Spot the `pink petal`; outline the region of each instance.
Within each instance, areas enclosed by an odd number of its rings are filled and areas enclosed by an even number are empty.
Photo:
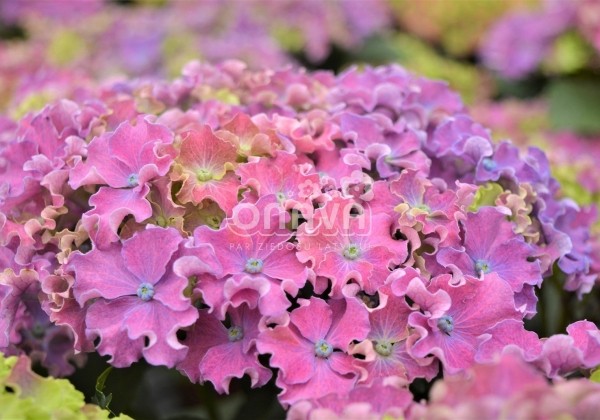
[[[101,356],[110,355],[109,363],[116,367],[127,367],[141,358],[144,344],[144,339],[140,337],[133,339],[129,336],[125,327],[124,322],[129,312],[140,300],[138,297],[124,297],[111,301],[99,300],[95,302],[89,307],[86,318],[87,327],[86,332],[87,337],[92,340],[96,337],[100,337],[100,342],[96,349]]]
[[[328,303],[331,309],[332,317],[331,328],[325,338],[327,342],[331,344],[335,348],[346,351],[350,343],[354,340],[362,340],[366,338],[370,330],[369,315],[365,306],[360,300],[352,298],[332,300]]]
[[[306,383],[314,376],[317,362],[314,351],[314,343],[306,340],[286,326],[278,326],[271,330],[265,330],[259,337],[256,344],[259,352],[263,354],[268,353],[272,355],[270,361],[271,367],[280,368],[279,378],[289,384],[293,384]]]
[[[300,307],[294,310],[290,315],[290,319],[292,324],[297,327],[302,336],[316,344],[319,340],[324,339],[328,334],[332,325],[332,310],[326,302],[318,298],[312,298],[309,300],[299,299]],[[345,346],[341,348],[346,349]]]
[[[133,215],[135,221],[139,223],[152,216],[152,208],[149,202],[144,198],[148,191],[148,187],[144,186],[141,190],[133,189],[116,189],[105,187],[101,187],[98,192],[91,197],[89,203],[95,208],[82,215],[82,223],[84,227],[89,233],[95,245],[101,248],[108,246],[112,242],[116,242],[119,238],[117,232],[120,225],[127,215]]]
[[[124,322],[130,337],[135,340],[144,337],[148,339],[148,345],[143,348],[143,355],[147,362],[153,365],[164,365],[172,368],[187,355],[187,347],[180,343],[176,334],[178,330],[193,324],[198,317],[198,311],[189,304],[187,309],[183,311],[174,311],[154,299],[147,302],[138,299],[135,305],[130,309]]]
[[[108,299],[114,299],[122,296],[135,295],[141,282],[127,268],[121,254],[121,245],[112,244],[103,250],[95,249],[85,254],[74,253],[70,256],[68,266],[75,271],[75,281],[73,287],[74,296],[80,305],[84,305],[90,299],[101,297]]]
[[[168,264],[182,240],[181,234],[173,228],[165,229],[156,227],[144,230],[137,233],[131,238],[123,242],[122,254],[124,262],[130,272],[137,276],[140,281],[155,284],[159,281],[164,274]]]

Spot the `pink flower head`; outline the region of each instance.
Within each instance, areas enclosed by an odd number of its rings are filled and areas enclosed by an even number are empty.
[[[524,360],[529,362],[537,360],[542,350],[542,342],[536,333],[526,330],[522,321],[513,319],[508,319],[502,321],[492,328],[487,333],[480,336],[480,343],[476,357],[477,362],[490,362],[496,359],[500,354],[511,351],[519,353]]]
[[[272,376],[271,371],[260,364],[257,359],[258,353],[255,347],[255,343],[259,333],[258,325],[262,314],[257,310],[251,310],[244,305],[238,308],[230,308],[228,312],[230,319],[230,327],[225,327],[222,322],[204,310],[200,311],[198,320],[187,334],[184,344],[190,349],[185,359],[177,365],[178,369],[184,373],[194,382],[209,380],[219,393],[228,393],[231,378],[240,378],[247,374],[251,379],[253,388],[265,385]]]
[[[312,420],[327,419],[367,419],[372,420],[384,418],[403,418],[409,408],[413,403],[412,393],[398,381],[392,378],[385,380],[378,380],[370,386],[360,385],[355,387],[347,394],[330,394],[314,400],[298,402],[291,407],[288,413],[288,419],[308,419]]]
[[[155,365],[173,366],[185,356],[187,348],[178,341],[176,334],[179,329],[193,324],[198,316],[197,311],[192,305],[190,299],[184,296],[184,291],[188,285],[188,280],[175,274],[172,269],[172,264],[182,239],[175,229],[149,228],[136,234],[122,244],[113,244],[104,250],[95,249],[85,254],[75,253],[70,256],[69,266],[75,273],[73,292],[78,303],[87,309],[86,322],[86,334],[90,337],[100,337],[97,352],[103,355],[110,355],[112,364],[119,367],[129,366],[143,355],[148,362]]]
[[[543,341],[543,345],[541,353],[539,357],[536,361],[536,365],[539,367],[550,377],[564,376],[579,369],[596,367],[600,362],[600,332],[596,325],[588,321],[579,321],[567,326],[568,335],[562,334],[557,334],[550,337]]]
[[[239,181],[232,170],[236,164],[237,156],[236,147],[231,143],[216,136],[209,126],[205,125],[185,133],[180,149],[180,153],[170,178],[174,181],[182,181],[182,186],[176,197],[183,203],[199,204],[206,199],[210,199],[216,202],[229,215],[238,200]]]
[[[280,315],[291,304],[286,297],[286,292],[294,297],[305,284],[308,278],[307,268],[296,258],[296,246],[289,241],[293,233],[285,227],[287,213],[283,212],[273,195],[260,198],[256,204],[248,203],[241,203],[233,209],[233,216],[223,221],[222,227],[217,231],[202,225],[194,231],[194,237],[197,243],[211,244],[222,267],[223,282],[221,287],[208,290],[209,284],[200,282],[198,287],[204,291],[206,301],[222,315],[228,303],[236,307],[246,302],[252,309],[258,305],[263,315]]]
[[[465,418],[495,418],[505,415],[516,418],[520,414],[525,414],[526,418],[530,418],[531,403],[539,398],[539,394],[548,390],[549,386],[543,376],[531,366],[524,362],[518,355],[510,354],[504,356],[493,364],[487,365],[476,365],[470,370],[468,375],[446,376],[443,381],[436,382],[431,392],[430,400],[429,415],[436,418],[443,413],[453,412]]]
[[[91,184],[107,184],[90,198],[90,203],[94,208],[86,213],[82,219],[83,225],[97,246],[103,248],[119,239],[117,232],[120,224],[126,216],[131,214],[138,223],[152,216],[151,206],[145,198],[149,190],[148,182],[167,173],[173,160],[174,152],[172,148],[173,134],[164,126],[151,123],[139,116],[135,125],[125,121],[113,132],[94,138],[88,148],[88,159],[78,164],[71,170],[69,184],[74,189]]]
[[[490,139],[489,131],[466,115],[460,115],[447,119],[437,127],[435,131],[426,144],[426,148],[430,154],[436,157],[433,161],[430,175],[442,178],[452,185],[457,178],[467,182],[474,181],[474,170],[481,160],[493,154],[493,145]]]
[[[317,275],[332,279],[332,293],[337,296],[350,280],[354,280],[362,290],[372,294],[385,282],[391,265],[403,263],[407,256],[406,242],[392,239],[392,219],[384,214],[373,214],[368,207],[364,208],[351,199],[335,197],[314,212],[313,218],[299,227],[297,235],[299,243],[298,258],[304,262],[310,262]]]
[[[83,185],[98,184],[104,184],[114,188],[138,188],[156,177],[165,175],[168,171],[174,158],[174,152],[171,145],[173,138],[172,132],[164,126],[152,123],[140,116],[134,125],[127,121],[119,125],[116,130],[93,139],[89,146],[86,161],[80,163],[71,170],[69,184],[74,190]]]
[[[459,232],[458,219],[462,217],[459,206],[456,192],[448,190],[442,191],[420,173],[408,170],[403,172],[398,179],[389,183],[391,192],[401,199],[395,209],[400,215],[399,224],[414,227],[418,231],[426,235],[434,234],[439,240],[439,245],[450,244],[457,244],[459,240]]]
[[[408,325],[408,316],[413,311],[402,296],[393,295],[390,284],[386,284],[379,289],[380,305],[369,313],[371,328],[366,340],[353,347],[353,353],[361,353],[365,355],[365,360],[357,360],[356,365],[365,368],[367,374],[364,385],[368,385],[379,379],[391,376],[395,376],[412,380],[417,377],[423,377],[430,379],[436,376],[439,366],[430,359],[417,361],[410,356],[406,349],[406,340],[409,334]]]
[[[482,60],[487,67],[498,72],[502,77],[510,79],[519,79],[534,71],[550,51],[555,39],[576,23],[577,3],[566,1],[545,1],[543,9],[539,11],[524,11],[508,14],[497,21],[483,41],[481,52]]]
[[[422,307],[422,312],[415,312],[410,315],[407,323],[414,328],[419,338],[409,348],[409,352],[415,357],[424,357],[431,353],[440,359],[447,373],[457,373],[473,364],[478,345],[478,339],[482,334],[487,333],[498,323],[507,319],[521,320],[521,316],[515,308],[513,294],[508,285],[496,274],[492,273],[481,280],[466,276],[464,284],[456,286],[451,284],[447,275],[438,276],[432,279],[427,291],[430,295],[430,308]],[[416,302],[423,299],[410,290],[406,294]],[[434,306],[437,300],[442,299],[443,305]],[[436,292],[440,295],[434,298]],[[435,307],[435,311],[430,311]]]
[[[295,154],[279,151],[274,158],[262,158],[240,165],[235,172],[240,176],[242,185],[246,185],[252,187],[252,195],[254,199],[268,195],[273,194],[285,209],[296,208],[301,211],[308,206],[312,211],[312,204],[311,200],[319,196],[321,192],[319,175],[315,173],[312,165],[299,163]]]
[[[356,149],[362,151],[369,160],[375,162],[375,167],[381,178],[388,178],[396,174],[403,169],[410,169],[428,172],[430,161],[421,149],[421,140],[416,131],[401,126],[395,127],[389,118],[382,115],[376,114],[372,117],[361,116],[350,113],[344,113],[340,119],[340,128],[345,138],[351,141]],[[370,161],[365,169],[370,170]]]
[[[489,207],[481,207],[477,213],[468,213],[463,225],[464,233],[463,246],[459,248],[450,247],[441,249],[437,255],[437,260],[440,264],[453,270],[455,276],[462,276],[466,275],[485,278],[489,273],[495,273],[510,285],[514,292],[519,292],[523,290],[524,285],[540,285],[542,280],[539,261],[531,261],[534,254],[532,247],[525,243],[522,236],[514,234],[512,223],[507,220],[505,215],[495,208]]]
[[[231,121],[223,125],[223,129],[216,132],[216,136],[221,138],[236,146],[238,153],[242,156],[258,156],[273,155],[275,150],[279,145],[279,141],[274,131],[265,132],[261,132],[258,126],[254,124],[250,116],[244,113],[237,113]]]
[[[344,394],[352,389],[358,377],[358,371],[353,362],[353,358],[347,354],[349,344],[354,340],[363,340],[369,332],[368,314],[366,308],[356,299],[333,300],[326,302],[317,297],[309,300],[299,299],[300,307],[292,311],[287,323],[261,333],[257,342],[259,353],[271,353],[271,366],[279,369],[276,385],[284,390],[279,397],[281,403],[290,404],[303,399],[312,399],[332,393]]]
[[[299,117],[295,118],[277,115],[273,117],[273,123],[278,133],[291,141],[297,152],[306,153],[312,153],[319,150],[332,150],[334,146],[333,140],[339,135],[339,127],[335,123],[331,121],[329,114],[322,110],[318,109],[313,109]]]
[[[332,184],[339,186],[343,178],[352,176],[352,173],[361,172],[364,166],[369,166],[368,159],[361,155],[357,155],[352,149],[342,149],[334,148],[330,150],[318,150],[313,156],[316,168],[321,177],[326,179],[330,178]]]

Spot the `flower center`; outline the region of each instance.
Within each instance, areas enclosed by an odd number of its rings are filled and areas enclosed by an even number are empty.
[[[354,244],[350,244],[344,249],[343,254],[344,257],[349,260],[356,260],[360,255],[360,248],[358,245]]]
[[[333,351],[333,347],[328,343],[324,340],[322,339],[315,343],[315,355],[322,358],[326,358],[330,356],[331,355]]]
[[[437,324],[438,328],[443,332],[448,335],[453,331],[454,327],[454,323],[453,318],[449,315],[445,315],[438,319]]]
[[[245,266],[245,271],[248,273],[254,274],[259,273],[262,271],[263,266],[263,262],[261,259],[253,258],[249,258]]]
[[[385,357],[390,356],[393,350],[393,343],[391,343],[387,341],[377,341],[375,345],[375,351],[380,355]]]
[[[412,207],[415,209],[417,209],[422,211],[428,213],[431,211],[430,207],[425,204],[419,204]]]
[[[141,283],[137,290],[137,296],[144,301],[148,301],[152,299],[155,293],[153,285],[149,283]]]
[[[284,202],[287,198],[286,194],[283,192],[278,192],[276,195],[277,199],[280,204]]]
[[[484,260],[477,260],[475,263],[475,270],[479,275],[488,273],[491,271],[489,262],[488,262]]]
[[[207,225],[212,228],[216,230],[217,229],[219,229],[221,222],[222,221],[220,217],[216,216],[210,216],[207,220]]]
[[[209,181],[213,179],[213,175],[209,170],[205,169],[199,169],[196,174],[197,178],[197,180],[201,182],[205,182]]]
[[[490,171],[492,171],[496,169],[497,168],[497,164],[496,163],[493,159],[489,158],[484,158],[482,162],[482,164],[485,170]]]
[[[234,342],[242,340],[244,336],[242,328],[237,326],[233,326],[228,329],[228,338],[230,342]]]
[[[134,174],[129,175],[127,179],[128,185],[130,187],[135,187],[139,185],[139,178],[138,174],[132,173]]]

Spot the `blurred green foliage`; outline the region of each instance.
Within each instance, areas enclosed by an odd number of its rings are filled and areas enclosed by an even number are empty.
[[[547,95],[549,103],[549,117],[551,124],[554,129],[572,131],[582,134],[591,135],[600,133],[600,79],[597,74],[596,76],[577,77],[553,80],[548,86]]]

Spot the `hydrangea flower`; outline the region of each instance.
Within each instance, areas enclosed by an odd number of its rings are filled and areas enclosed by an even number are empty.
[[[424,296],[428,296],[419,312],[414,312],[409,316],[408,324],[415,329],[416,335],[414,344],[408,348],[414,357],[424,357],[431,353],[439,358],[443,365],[445,371],[452,374],[460,371],[473,364],[478,345],[478,338],[483,334],[487,333],[501,320],[513,319],[517,320],[521,319],[519,312],[515,309],[513,294],[508,285],[496,274],[489,274],[482,280],[467,276],[464,284],[456,285],[451,284],[449,275],[443,275],[433,278],[425,293],[418,295],[409,290],[406,294],[418,304]]]
[[[280,369],[276,384],[283,389],[280,399],[281,403],[289,404],[304,399],[316,398],[331,393],[345,394],[352,389],[357,380],[359,370],[354,365],[352,357],[347,353],[348,347],[353,340],[362,340],[369,331],[368,312],[358,301],[351,299],[333,300],[328,303],[318,298],[312,298],[308,300],[300,300],[300,307],[292,312],[289,319],[286,323],[261,333],[257,342],[258,352],[271,354],[271,365]]]
[[[549,56],[553,46],[559,37],[570,32],[576,32],[585,37],[592,47],[598,49],[598,32],[597,5],[587,0],[581,1],[547,0],[542,2],[537,9],[524,11],[516,11],[505,15],[492,26],[481,45],[480,54],[486,66],[496,71],[505,78],[514,79],[522,78],[534,72],[544,60]]]
[[[216,202],[229,215],[238,200],[238,192],[239,182],[232,171],[236,163],[237,153],[235,146],[227,141],[216,137],[208,125],[185,133],[181,143],[179,156],[171,176],[172,181],[181,181],[182,185],[180,190],[177,194],[178,199],[185,203],[199,204],[206,199],[210,199]]]
[[[551,417],[558,416],[594,416],[600,389],[598,384],[582,379],[549,384],[539,372],[515,355],[506,355],[492,364],[474,366],[468,374],[445,378],[435,384],[431,392],[429,407],[413,411],[414,418],[437,417],[449,412],[466,418],[475,417],[493,418],[502,415],[522,415],[528,417],[539,415]]]
[[[591,291],[597,281],[598,241],[590,232],[596,213],[565,197],[560,183],[551,176],[550,162],[538,148],[522,153],[508,143],[493,144],[489,130],[467,114],[460,98],[443,83],[420,78],[397,66],[347,70],[339,75],[291,69],[251,71],[241,62],[228,61],[216,66],[192,61],[174,81],[150,79],[88,84],[81,94],[0,125],[0,308],[6,335],[0,337],[3,352],[23,353],[64,370],[73,353],[96,351],[121,368],[144,357],[149,364],[176,367],[195,382],[211,382],[219,392],[228,392],[231,379],[249,376],[254,387],[266,384],[273,373],[282,392],[279,399],[292,413],[303,416],[424,417],[428,406],[411,402],[407,386],[417,379],[466,374],[515,354],[545,377],[556,379],[598,364],[598,329],[583,320],[568,326],[566,333],[545,337],[526,330],[523,318],[535,316],[538,288],[561,286],[576,299]],[[564,387],[572,399],[560,400],[570,414],[578,398],[594,400],[588,379]],[[540,392],[552,401],[554,393],[545,389]],[[447,405],[462,414],[459,403]],[[526,393],[524,400],[541,401]]]
[[[145,198],[149,191],[148,182],[167,173],[173,160],[174,151],[171,146],[173,135],[166,127],[149,122],[139,117],[136,124],[132,125],[128,122],[121,125],[112,133],[107,133],[103,136],[95,138],[88,146],[88,159],[77,164],[70,173],[69,185],[74,189],[87,185],[106,185],[90,198],[90,204],[95,208],[86,213],[82,219],[84,226],[95,238],[98,246],[103,247],[119,238],[117,232],[120,223],[130,213],[139,223],[152,215],[151,205]]]
[[[120,367],[128,366],[143,356],[149,363],[166,365],[172,367],[185,357],[188,348],[180,343],[176,335],[179,329],[193,324],[199,315],[190,300],[183,295],[188,284],[187,280],[172,272],[172,257],[178,250],[182,239],[179,233],[173,229],[151,228],[140,232],[121,244],[114,244],[104,250],[94,249],[86,254],[74,253],[69,260],[69,267],[76,273],[73,288],[75,298],[82,307],[86,304],[86,336],[101,338],[96,350],[101,354],[111,356],[111,363]]]
[[[494,272],[498,277],[507,282],[515,293],[523,292],[524,288],[541,285],[542,278],[539,263],[534,260],[534,250],[513,232],[513,224],[506,220],[506,216],[496,209],[489,207],[482,207],[475,213],[469,213],[463,223],[464,235],[462,248],[449,247],[441,249],[437,255],[437,261],[442,265],[452,269],[458,281],[465,275],[484,278]],[[520,309],[527,313],[535,312],[535,300],[531,301],[526,297],[525,307]]]
[[[250,310],[247,305],[236,308],[232,308],[228,311],[230,326],[226,327],[215,317],[204,310],[200,311],[199,318],[187,335],[184,344],[190,348],[187,357],[176,366],[182,371],[194,382],[210,380],[218,392],[228,393],[230,379],[235,378],[240,378],[245,375],[250,376],[253,388],[265,385],[271,377],[271,371],[259,363],[255,345],[259,332],[259,325],[261,318],[261,313],[257,310]]]
[[[409,335],[408,318],[413,311],[406,301],[403,296],[395,296],[389,283],[379,289],[380,306],[370,311],[369,318],[371,327],[367,339],[357,345],[352,349],[353,353],[361,353],[365,355],[365,359],[356,361],[357,365],[366,368],[365,385],[369,385],[375,381],[394,376],[406,378],[411,381],[417,377],[424,377],[430,379],[437,374],[438,366],[430,359],[415,360],[407,351],[407,339]]]
[[[352,200],[339,197],[335,197],[315,211],[310,223],[302,224],[298,230],[299,251],[298,258],[303,262],[310,262],[316,274],[332,279],[332,292],[337,296],[347,283],[352,280],[363,290],[373,294],[386,280],[391,265],[403,262],[407,258],[406,242],[392,239],[392,219],[385,215],[373,215],[368,208],[361,208]]]
[[[240,176],[242,184],[251,187],[251,191],[246,192],[246,200],[254,200],[267,195],[275,195],[279,203],[286,209],[295,209],[304,213],[309,213],[312,208],[312,200],[321,195],[321,189],[319,175],[314,172],[314,167],[308,163],[304,164],[297,162],[297,156],[283,151],[277,153],[275,158],[261,158],[240,166],[235,172]]]
[[[307,269],[297,258],[294,244],[288,242],[292,235],[285,225],[285,216],[274,196],[266,196],[254,205],[241,204],[234,208],[233,217],[224,220],[220,230],[214,230],[206,226],[199,226],[194,233],[195,243],[211,245],[222,268],[222,281],[218,281],[219,287],[213,287],[216,280],[200,282],[197,287],[203,291],[205,302],[223,318],[225,309],[230,305],[237,307],[244,303],[253,308],[258,306],[263,315],[276,316],[280,315],[291,305],[285,294],[296,296],[308,279]]]

